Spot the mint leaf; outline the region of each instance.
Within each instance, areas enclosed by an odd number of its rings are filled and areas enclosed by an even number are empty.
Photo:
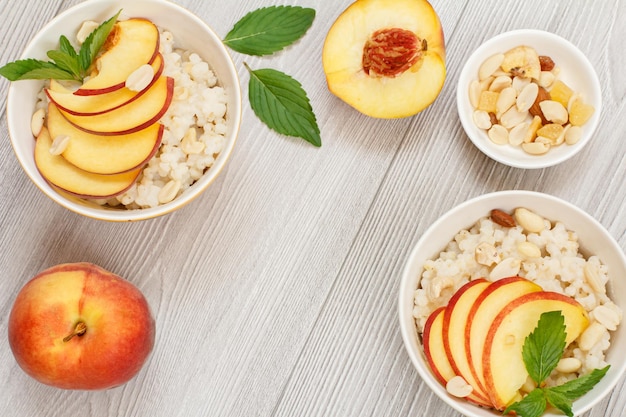
[[[300,83],[291,77],[277,70],[269,69],[252,70],[246,63],[245,65],[250,74],[249,89],[249,100],[252,108],[259,119],[272,129],[281,134],[303,138],[315,146],[321,146],[320,130],[308,98]]]
[[[547,402],[542,389],[538,388],[529,393],[529,394],[520,401],[513,404],[506,408],[502,415],[505,415],[514,412],[521,417],[537,417],[541,416],[547,407]]]
[[[59,45],[59,51],[60,51],[74,58],[78,57],[77,56],[77,52],[76,51],[69,41],[66,36],[62,35],[60,36]]]
[[[273,6],[258,9],[249,13],[236,23],[233,28],[222,41],[235,51],[249,55],[268,55],[278,51],[291,44],[303,36],[311,26],[315,16],[315,10],[296,6]]]
[[[75,79],[80,79],[81,73],[81,69],[80,64],[76,56],[73,57],[62,51],[58,50],[54,50],[52,51],[48,51],[47,55],[55,64],[59,68],[72,74]]]
[[[532,379],[538,384],[545,380],[556,367],[561,358],[566,345],[566,336],[564,318],[560,311],[554,311],[550,312],[542,313],[536,328],[526,339],[523,346],[522,355],[527,370]]]
[[[608,365],[601,369],[594,369],[591,373],[582,376],[574,380],[569,381],[559,386],[550,388],[551,391],[556,391],[573,399],[579,398],[588,392],[605,376],[611,366]]]
[[[101,24],[86,38],[81,47],[79,53],[80,62],[83,71],[87,71],[96,57],[102,47],[106,41],[122,10],[112,17]]]
[[[550,404],[560,410],[569,417],[573,417],[572,407],[574,399],[569,397],[563,393],[556,390],[548,389],[544,389],[544,393],[547,400]]]
[[[7,64],[0,69],[0,75],[6,78],[10,81],[15,81],[27,79],[46,79],[53,78],[61,80],[70,80],[75,78],[71,73],[61,69],[52,63],[34,59],[25,59],[12,62]]]

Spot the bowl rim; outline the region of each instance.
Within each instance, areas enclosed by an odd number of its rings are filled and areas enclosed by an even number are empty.
[[[460,214],[470,206],[486,201],[491,202],[503,201],[503,199],[524,201],[528,199],[548,200],[557,205],[571,211],[574,216],[583,218],[595,230],[601,235],[603,243],[609,245],[611,250],[617,254],[623,268],[626,268],[626,256],[618,243],[608,231],[594,218],[586,212],[573,204],[556,196],[536,191],[522,190],[502,190],[476,196],[452,207],[439,217],[425,230],[406,256],[400,282],[398,297],[398,315],[400,331],[404,346],[413,366],[417,371],[420,377],[437,396],[455,410],[469,417],[497,416],[496,412],[472,404],[463,399],[457,399],[448,394],[445,388],[436,380],[425,359],[422,345],[418,338],[417,328],[412,314],[414,299],[413,295],[421,277],[423,262],[418,265],[418,255],[422,252],[422,248],[432,234],[451,218]],[[574,415],[579,415],[589,410],[609,395],[626,372],[626,360],[619,363],[611,363],[611,368],[603,380],[588,393],[574,402],[573,407]],[[618,328],[623,334],[626,323],[622,322]],[[474,224],[479,218],[468,220],[467,225]],[[544,413],[544,417],[557,416],[557,414]],[[590,393],[602,389],[593,397],[589,397]],[[581,398],[586,398],[586,402],[581,405]],[[447,237],[452,240],[454,233]]]
[[[599,125],[602,109],[602,88],[596,71],[586,55],[570,41],[555,33],[539,29],[516,29],[497,34],[481,43],[467,58],[460,72],[456,90],[457,112],[466,135],[477,148],[490,158],[502,164],[521,169],[540,169],[557,165],[571,158],[577,154],[589,143]],[[552,149],[545,154],[528,156],[521,150],[501,148],[491,144],[485,132],[480,132],[480,138],[475,135],[476,128],[473,123],[470,112],[465,111],[471,109],[467,92],[471,79],[476,78],[469,73],[480,66],[479,58],[500,43],[515,39],[527,39],[530,38],[544,38],[548,41],[561,45],[566,52],[576,60],[583,69],[580,73],[589,74],[589,90],[599,99],[594,101],[594,114],[585,126],[585,131],[580,141],[562,151],[558,149]],[[507,155],[506,151],[523,156],[522,161],[517,161],[513,155]],[[517,42],[517,44],[530,43],[526,40]],[[486,59],[489,55],[482,59]]]
[[[210,25],[192,12],[181,6],[166,0],[139,0],[145,3],[150,3],[151,7],[162,7],[171,12],[179,14],[205,30],[205,34],[211,39],[220,54],[214,59],[223,60],[229,77],[235,82],[228,89],[229,99],[227,112],[228,118],[232,118],[232,128],[226,137],[225,145],[211,167],[182,194],[171,202],[150,208],[134,209],[121,209],[101,207],[87,200],[82,200],[54,188],[37,172],[27,169],[26,156],[20,155],[17,142],[20,129],[16,124],[18,117],[14,115],[13,103],[19,89],[15,82],[11,82],[8,89],[6,114],[9,136],[14,153],[20,165],[33,184],[48,197],[66,209],[89,218],[113,222],[127,222],[145,220],[162,216],[184,207],[203,193],[215,180],[227,164],[233,152],[238,138],[242,120],[242,94],[239,74],[231,55],[221,39]],[[86,0],[59,13],[44,25],[29,41],[18,59],[32,58],[38,44],[50,36],[49,32],[62,21],[93,7],[100,8],[118,6],[123,9],[125,4],[122,0]],[[40,80],[25,80],[24,82],[44,83]],[[224,77],[218,74],[220,82]],[[209,61],[210,68],[215,66]]]

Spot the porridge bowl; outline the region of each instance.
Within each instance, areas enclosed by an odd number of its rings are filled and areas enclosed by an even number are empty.
[[[470,55],[460,73],[457,89],[457,107],[460,120],[467,135],[477,148],[492,159],[509,166],[525,169],[535,169],[553,166],[563,162],[574,156],[591,140],[599,123],[602,109],[601,87],[595,70],[585,55],[572,43],[553,33],[531,29],[522,29],[502,33],[484,42]]]
[[[626,257],[618,244],[599,222],[577,207],[556,197],[532,191],[502,191],[483,195],[464,202],[443,215],[425,231],[408,256],[401,280],[399,295],[399,315],[401,332],[407,352],[420,377],[436,395],[454,409],[468,417],[489,417],[501,415],[504,408],[524,397],[537,386],[520,370],[522,343],[539,322],[538,312],[524,309],[529,300],[550,299],[547,310],[561,310],[572,336],[556,368],[544,382],[549,386],[558,386],[611,365],[604,376],[590,391],[573,401],[573,415],[581,415],[606,397],[622,378],[626,369],[626,331],[622,322],[626,301]],[[576,306],[577,318],[568,318],[568,308]],[[563,415],[560,411],[548,408],[544,416]],[[578,331],[570,323],[584,323]],[[517,385],[506,387],[507,381]]]
[[[48,62],[47,51],[59,49],[59,36],[66,36],[77,51],[87,35],[96,27],[119,13],[117,23],[102,50],[102,55],[91,64],[100,72],[90,73],[82,85],[46,80],[19,80],[11,82],[7,100],[8,127],[12,145],[19,162],[30,179],[45,195],[69,210],[94,219],[118,222],[150,219],[175,211],[193,200],[211,185],[226,165],[235,145],[241,122],[241,92],[236,68],[223,42],[206,23],[186,9],[164,0],[87,0],[59,14],[40,31],[28,45],[19,59],[33,58]],[[125,61],[143,54],[151,58],[142,65],[128,69],[123,79],[112,82]],[[131,138],[135,147],[126,150]]]

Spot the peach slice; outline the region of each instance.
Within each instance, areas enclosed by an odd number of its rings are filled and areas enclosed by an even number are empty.
[[[487,391],[483,373],[483,354],[485,347],[485,339],[491,324],[500,311],[513,300],[526,294],[543,290],[540,286],[522,277],[517,276],[500,279],[490,284],[476,299],[468,314],[465,332],[465,350],[473,378],[482,392]]]
[[[140,97],[154,84],[163,72],[164,62],[160,53],[151,64],[154,72],[154,76],[151,81],[145,88],[138,92],[132,91],[125,87],[113,91],[100,94],[86,95],[77,95],[66,89],[57,80],[51,80],[50,88],[46,89],[46,93],[50,100],[55,103],[57,107],[69,114],[80,116],[87,115],[95,115],[110,111],[127,104]]]
[[[431,5],[425,0],[359,0],[350,5],[337,19],[328,32],[323,48],[322,59],[329,90],[338,97],[359,111],[371,117],[384,118],[398,118],[414,115],[432,104],[442,89],[446,76],[444,35],[440,20]]]
[[[67,147],[62,154],[66,160],[82,170],[98,174],[114,174],[133,170],[145,164],[157,151],[161,143],[164,128],[162,124],[155,123],[142,130],[124,135],[108,136],[95,135],[83,131],[75,127],[64,117],[53,103],[49,103],[48,110],[47,126],[51,139],[66,135],[70,138]]]
[[[469,313],[477,298],[492,284],[484,278],[471,281],[460,288],[452,297],[449,301],[444,314],[443,323],[443,341],[445,352],[456,375],[462,376],[464,380],[474,388],[473,393],[482,404],[490,405],[489,396],[477,383],[471,371],[470,364],[467,357],[465,339]]]
[[[424,352],[427,361],[437,380],[444,386],[455,374],[445,352],[443,344],[443,320],[445,307],[440,307],[431,313],[426,322],[422,333]]]
[[[92,76],[73,94],[84,95],[100,94],[123,88],[129,75],[142,65],[153,61],[158,54],[159,44],[159,33],[157,28],[151,21],[141,18],[134,18],[124,21],[119,21],[115,25],[103,47],[104,53],[95,60]]]
[[[52,185],[73,195],[83,198],[108,198],[126,191],[136,180],[141,171],[141,168],[123,173],[110,175],[103,175],[86,172],[71,164],[60,155],[54,155],[50,152],[52,141],[48,129],[44,127],[37,138],[35,148],[35,163],[42,176]]]
[[[485,383],[494,407],[499,410],[503,410],[513,402],[521,398],[519,390],[527,379],[528,375],[522,356],[522,349],[525,339],[535,328],[542,313],[560,310],[565,319],[566,333],[566,344],[570,345],[585,329],[589,323],[587,314],[583,307],[571,298],[554,292],[540,291],[526,294],[510,302],[494,319],[486,335],[485,346],[483,353],[483,364]]]
[[[141,130],[158,121],[167,110],[172,100],[174,85],[174,79],[170,77],[160,77],[147,91],[138,98],[125,105],[110,111],[94,115],[75,115],[59,110],[70,122],[80,129],[90,133],[102,135],[119,135],[131,133]]]

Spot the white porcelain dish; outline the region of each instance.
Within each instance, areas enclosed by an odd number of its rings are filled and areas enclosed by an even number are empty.
[[[545,168],[564,162],[578,153],[592,138],[600,120],[602,108],[601,86],[595,70],[585,55],[570,42],[555,34],[540,30],[524,29],[502,33],[490,39],[481,45],[470,55],[460,74],[457,89],[457,109],[463,127],[468,137],[481,151],[494,160],[513,167],[527,169]],[[578,143],[571,145],[563,144],[552,148],[544,155],[530,155],[517,146],[495,144],[488,137],[486,131],[477,127],[472,118],[474,110],[470,102],[468,91],[471,81],[478,78],[478,69],[485,60],[496,53],[503,53],[519,45],[526,45],[535,48],[540,55],[550,56],[561,71],[558,78],[562,80],[576,92],[581,93],[586,103],[591,104],[595,109],[593,116],[583,127],[583,134]]]
[[[480,218],[488,215],[491,209],[498,208],[509,212],[518,207],[525,207],[553,221],[560,220],[568,229],[577,232],[582,253],[598,255],[603,263],[609,267],[610,280],[608,286],[611,299],[626,312],[626,280],[620,278],[626,275],[626,257],[618,244],[602,225],[582,210],[567,202],[552,196],[532,191],[501,191],[480,196],[460,204],[443,215],[425,231],[409,255],[402,275],[399,294],[399,315],[401,332],[406,349],[413,364],[423,380],[436,395],[457,411],[468,417],[494,417],[502,414],[476,406],[462,399],[452,397],[436,379],[428,365],[412,314],[414,302],[414,293],[418,286],[425,261],[437,257],[439,253],[460,230],[468,228]],[[574,415],[581,415],[608,395],[624,374],[626,367],[626,330],[622,324],[611,336],[611,346],[607,352],[606,360],[612,365],[609,372],[594,389],[576,401],[573,406]],[[561,414],[547,413],[543,416],[555,417]]]
[[[27,46],[21,58],[35,58],[47,61],[46,51],[57,48],[60,34],[74,35],[82,23],[87,20],[103,21],[122,9],[121,19],[132,17],[142,17],[152,20],[155,24],[172,32],[180,45],[199,54],[211,66],[228,95],[227,125],[228,131],[225,145],[212,167],[192,186],[181,195],[169,203],[153,208],[134,210],[107,208],[59,192],[46,182],[37,169],[34,159],[34,142],[30,127],[30,120],[35,108],[36,96],[43,86],[43,81],[27,80],[10,83],[7,103],[7,114],[10,137],[16,155],[26,174],[43,193],[65,208],[90,218],[112,221],[133,221],[157,217],[181,208],[199,195],[215,180],[226,164],[232,152],[238,135],[241,118],[241,93],[238,75],[232,59],[222,41],[205,22],[184,8],[164,0],[135,0],[131,2],[120,0],[88,0],[61,13],[46,25]]]

